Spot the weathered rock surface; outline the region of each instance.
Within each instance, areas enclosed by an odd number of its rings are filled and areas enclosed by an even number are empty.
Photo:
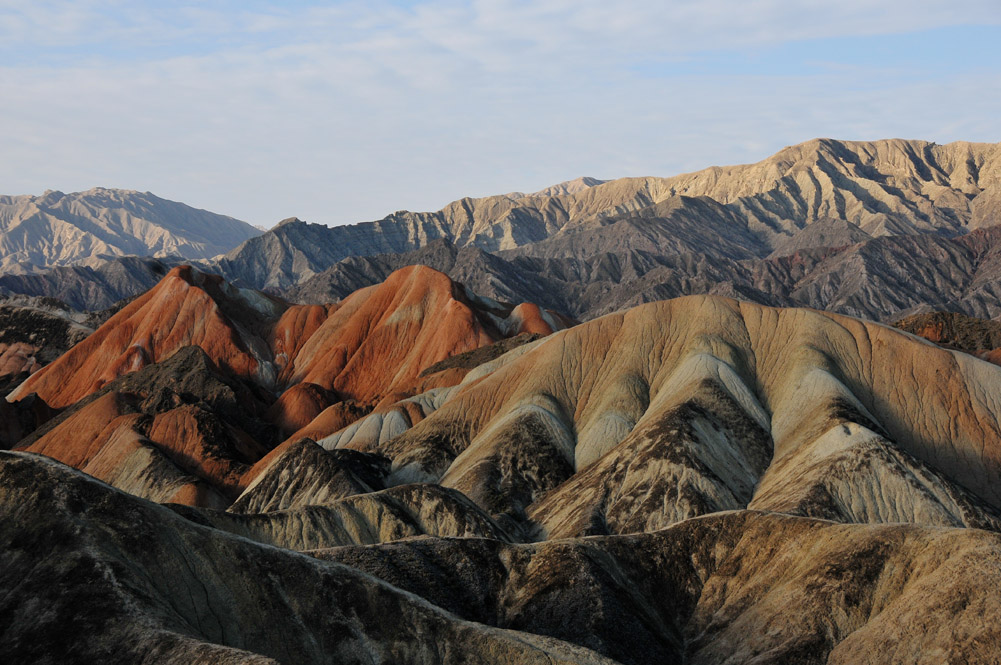
[[[298,507],[253,514],[242,514],[176,506],[178,512],[192,520],[260,542],[297,551],[306,551],[347,545],[376,544],[423,536],[448,537],[485,537],[506,542],[511,538],[488,516],[460,492],[429,484],[413,484],[393,487],[382,491],[365,493],[319,503],[306,502]]]
[[[966,663],[991,663],[1001,657],[996,586],[1001,583],[1001,535],[973,529],[935,529],[906,525],[853,525],[753,511],[727,512],[689,520],[656,532],[515,545],[493,538],[421,538],[382,544],[314,550],[311,557],[257,542],[288,531],[277,528],[291,513],[243,517],[188,509],[178,512],[120,493],[41,456],[0,452],[0,611],[7,619],[0,628],[0,655],[6,662],[114,662],[301,663],[409,662],[588,663],[939,663],[945,657]],[[251,539],[229,533],[240,528],[249,532]]]
[[[561,536],[640,531],[715,511],[753,506],[851,521],[876,522],[907,520],[936,525],[996,526],[1001,500],[996,491],[1001,470],[1001,439],[997,417],[1001,369],[962,354],[949,352],[877,324],[809,311],[774,309],[714,297],[689,297],[610,315],[557,334],[501,358],[453,390],[441,405],[401,435],[360,439],[348,429],[321,444],[380,452],[393,460],[394,477],[435,482],[461,490],[496,518]]]
[[[9,396],[14,400],[35,391],[54,407],[62,407],[76,402],[118,377],[169,357],[185,346],[196,345],[204,350],[213,363],[236,376],[273,384],[275,372],[261,330],[254,330],[281,313],[287,306],[282,302],[269,299],[256,292],[235,289],[216,276],[207,275],[187,266],[172,269],[155,288],[131,302],[72,350],[33,376]]]
[[[118,378],[51,419],[18,443],[19,448],[44,454],[78,468],[118,488],[152,500],[225,508],[244,488],[243,476],[280,436],[276,428],[260,419],[268,403],[269,395],[252,385],[223,375],[200,348],[191,346],[181,349],[169,359]],[[9,408],[21,408],[20,400]]]
[[[480,298],[439,272],[422,266],[414,266],[394,272],[380,285],[360,290],[342,301],[301,347],[282,372],[280,380],[286,384],[314,384],[348,399],[375,404],[390,395],[405,396],[431,387],[456,384],[465,372],[459,366],[450,372],[440,372],[422,379],[423,370],[451,356],[472,350],[524,332],[548,334],[566,325],[561,319],[530,305],[511,306]]]
[[[365,494],[385,488],[385,479],[389,472],[389,460],[383,457],[349,450],[327,451],[308,438],[284,443],[273,450],[245,474],[244,481],[247,487],[237,500],[228,508],[231,513],[262,513],[327,503],[358,494]]]
[[[151,194],[125,190],[95,188],[87,191],[68,194],[51,190],[40,196],[0,196],[0,270],[7,271],[70,265],[101,255],[180,256],[190,259],[209,258],[225,252],[261,232],[255,227],[235,219],[162,199]]]
[[[144,293],[157,284],[169,270],[186,262],[178,257],[165,257],[157,258],[128,256],[90,259],[88,264],[57,267],[48,270],[22,274],[16,273],[0,274],[0,293],[6,292],[30,296],[55,298],[71,307],[81,311],[98,311],[110,308],[121,302]]]
[[[954,312],[930,312],[906,317],[894,323],[896,327],[929,340],[944,347],[959,350],[976,356],[995,364],[1001,364],[1001,322],[994,320],[986,320]]]
[[[216,264],[225,275],[253,286],[285,289],[310,278],[349,256],[408,252],[445,238],[459,247],[476,247],[486,251],[516,250],[542,258],[569,257],[652,250],[663,256],[705,251],[717,258],[765,257],[812,223],[848,223],[859,232],[829,234],[840,246],[845,238],[910,234],[956,235],[998,224],[992,203],[1001,184],[1001,148],[996,144],[953,143],[945,145],[899,140],[859,142],[818,139],[787,148],[757,164],[714,168],[669,178],[626,178],[583,187],[559,188],[530,195],[514,194],[456,201],[435,213],[398,212],[379,221],[329,229],[293,220],[233,250]]]
[[[0,378],[21,374],[31,374],[58,357],[93,331],[86,323],[86,316],[68,309],[63,303],[42,298],[14,299],[0,299]]]
[[[483,662],[592,664],[613,662],[590,650],[547,637],[468,622],[353,568],[253,542],[188,521],[166,508],[125,495],[44,457],[0,452],[0,617],[0,657],[4,662],[69,663],[113,662],[206,663],[452,663]]]
[[[482,539],[433,539],[361,548],[348,547],[315,553],[322,559],[346,563],[419,595],[467,619],[506,628],[529,630],[586,646],[624,663],[938,663],[944,657],[970,663],[990,663],[999,657],[999,627],[991,619],[999,611],[997,595],[980,584],[998,578],[999,535],[970,529],[928,529],[907,525],[861,526],[743,511],[689,520],[667,529],[638,535],[562,540],[530,545],[507,545]]]

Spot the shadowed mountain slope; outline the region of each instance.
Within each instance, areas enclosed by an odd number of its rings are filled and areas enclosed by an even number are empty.
[[[848,246],[799,249],[788,255],[736,261],[705,252],[670,256],[635,250],[593,255],[588,258],[540,258],[507,251],[495,256],[474,248],[459,249],[444,240],[407,254],[348,258],[288,292],[290,299],[301,302],[320,302],[342,297],[352,289],[381,280],[389,272],[409,263],[427,263],[485,296],[503,300],[529,300],[585,320],[644,303],[696,294],[721,295],[773,306],[804,306],[890,322],[910,313],[930,309],[949,309],[980,317],[1001,316],[1001,227],[990,227],[952,238],[930,235],[879,237]]]
[[[77,265],[53,268],[49,270],[25,274],[0,274],[0,292],[6,291],[11,293],[55,298],[78,310],[85,311],[103,310],[111,307],[120,301],[132,298],[145,292],[157,284],[171,268],[180,265],[183,261],[175,257],[154,258],[130,256],[104,259],[89,260],[87,265]]]
[[[60,302],[42,298],[19,298],[0,299],[0,382],[14,374],[26,376],[59,357],[72,346],[92,332],[85,315],[71,310]]]
[[[9,618],[0,629],[0,657],[6,662],[85,662],[236,663],[459,663],[479,661],[521,663],[610,663],[592,651],[550,638],[471,623],[348,566],[321,561],[195,524],[164,508],[118,492],[42,457],[0,452],[0,593],[0,613]]]
[[[988,663],[998,658],[998,625],[983,619],[999,612],[996,595],[982,592],[1001,583],[1001,536],[970,529],[927,529],[910,525],[862,526],[744,511],[691,520],[656,533],[559,541],[519,546],[482,538],[432,538],[368,547],[346,547],[317,551],[312,557],[246,540],[161,507],[120,493],[45,458],[0,452],[0,612],[11,618],[0,627],[0,657],[11,662],[119,662],[292,663],[648,663],[933,663],[946,652],[966,663]]]

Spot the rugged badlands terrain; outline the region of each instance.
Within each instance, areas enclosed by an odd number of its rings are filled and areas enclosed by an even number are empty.
[[[192,224],[170,229],[172,240],[155,243],[149,227],[136,221],[130,248],[92,250],[109,258],[31,258],[38,264],[61,266],[52,270],[0,275],[0,292],[55,297],[78,309],[99,310],[149,290],[177,260],[163,254],[180,254],[240,286],[265,290],[303,304],[324,304],[386,279],[395,269],[414,264],[430,265],[486,297],[509,302],[531,302],[585,320],[643,303],[692,294],[722,295],[774,306],[804,306],[888,322],[929,310],[947,310],[990,319],[1001,315],[1001,183],[1001,145],[956,143],[946,145],[900,140],[861,142],[820,139],[789,147],[756,164],[713,168],[668,178],[580,179],[538,191],[456,201],[433,213],[396,212],[379,221],[332,228],[291,218],[249,239],[229,235],[212,240],[219,256],[210,254],[208,240],[186,236]],[[153,222],[168,211],[145,195],[100,190],[43,201],[81,198],[73,209],[92,226],[109,226],[94,198],[114,198],[108,209],[131,220],[134,207],[153,211],[138,216]],[[21,261],[73,243],[55,239],[56,225],[50,232],[21,237],[6,251]],[[158,258],[121,257],[122,254],[155,254]],[[197,211],[185,210],[181,220],[194,219]]]
[[[579,324],[529,302],[515,305],[484,297],[427,266],[404,267],[332,304],[295,305],[182,265],[107,319],[88,337],[15,388],[2,405],[25,430],[0,461],[0,662],[335,663],[997,663],[1001,651],[1001,367],[883,325],[836,314],[701,295],[645,304]]]

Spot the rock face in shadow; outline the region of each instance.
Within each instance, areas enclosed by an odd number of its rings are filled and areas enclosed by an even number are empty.
[[[904,318],[894,323],[896,327],[929,340],[944,347],[961,351],[974,355],[995,364],[1001,364],[1001,322],[994,320],[987,320],[952,312],[930,312]]]
[[[389,472],[389,460],[383,457],[349,450],[326,451],[310,439],[302,439],[283,443],[258,462],[245,475],[246,489],[229,508],[230,512],[250,514],[292,509],[310,505],[326,503],[358,494],[364,494],[385,488],[385,479]]]
[[[113,258],[107,257],[89,260],[86,265],[61,266],[42,271],[0,274],[0,290],[28,296],[55,298],[76,310],[95,312],[102,311],[142,294],[157,284],[169,270],[186,262],[179,257],[163,257],[159,258],[131,256]]]
[[[997,596],[978,590],[977,575],[996,579],[1000,537],[983,531],[902,526],[853,526],[742,510],[690,520],[665,530],[637,535],[554,541],[529,545],[508,545],[480,539],[428,540],[361,548],[349,547],[315,553],[322,559],[346,563],[419,595],[463,617],[499,627],[528,630],[581,644],[625,663],[674,662],[705,663],[934,663],[944,651],[965,662],[987,663],[998,656],[998,626],[982,618],[998,612]]]
[[[21,449],[41,453],[78,468],[114,486],[149,499],[224,508],[244,489],[243,477],[253,463],[262,457],[279,434],[275,428],[258,417],[265,411],[269,395],[252,385],[224,375],[198,346],[185,347],[166,360],[121,377],[59,414],[18,444]]]
[[[972,529],[933,529],[907,525],[852,525],[753,511],[719,513],[649,533],[512,545],[493,538],[425,538],[380,545],[317,550],[312,557],[238,537],[209,525],[216,516],[182,510],[189,517],[121,493],[44,457],[0,452],[0,591],[0,611],[9,618],[0,629],[0,657],[9,662],[119,662],[296,663],[457,663],[461,662],[540,663],[939,663],[943,652],[966,663],[990,663],[1000,656],[1001,632],[992,618],[1001,610],[996,594],[986,592],[1001,583],[1001,535]]]
[[[6,662],[59,662],[266,663],[462,663],[466,662],[557,663],[611,663],[595,652],[550,638],[468,623],[422,600],[349,567],[258,544],[186,520],[171,511],[115,491],[55,462],[22,454],[0,453],[0,532],[4,545],[0,553],[0,612],[8,618],[0,629],[0,657]]]
[[[86,323],[84,316],[67,308],[61,303],[42,298],[18,299],[0,300],[0,381],[15,375],[32,373],[54,360],[93,331]]]

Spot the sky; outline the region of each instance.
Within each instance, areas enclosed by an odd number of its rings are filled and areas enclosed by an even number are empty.
[[[39,194],[50,188],[68,192],[99,186],[147,191],[267,227],[288,216],[333,225],[378,219],[396,210],[435,210],[458,198],[538,189],[584,175],[605,179],[646,175],[667,176],[715,165],[756,162],[786,146],[815,138],[1001,141],[1001,0],[823,0],[534,0],[379,0],[340,2],[73,0],[0,1],[0,194]]]

